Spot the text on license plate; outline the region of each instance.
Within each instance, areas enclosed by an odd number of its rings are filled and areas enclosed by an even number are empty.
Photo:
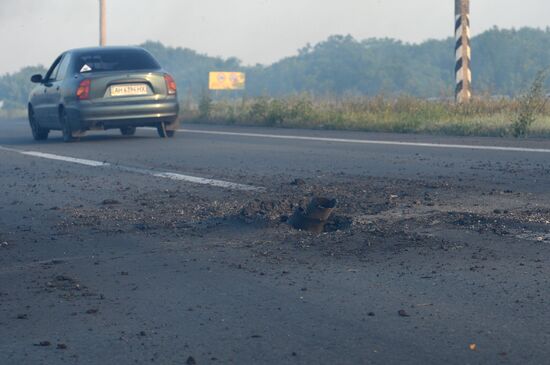
[[[110,87],[111,96],[125,96],[144,95],[148,95],[148,88],[146,84],[125,84],[123,85],[114,85]]]

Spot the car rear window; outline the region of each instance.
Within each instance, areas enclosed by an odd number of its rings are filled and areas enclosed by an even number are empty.
[[[160,65],[149,53],[143,50],[98,50],[76,55],[75,69],[75,73],[121,71],[125,71],[155,69],[159,69]]]

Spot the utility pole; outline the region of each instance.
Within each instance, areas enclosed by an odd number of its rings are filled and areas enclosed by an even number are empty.
[[[455,93],[456,101],[460,103],[471,101],[472,93],[471,53],[470,34],[470,0],[455,0],[455,37],[456,41],[455,48],[456,66],[455,64],[456,86]]]
[[[106,45],[106,0],[99,0],[100,13],[100,17],[99,33],[100,31],[99,45],[103,47],[104,46]]]

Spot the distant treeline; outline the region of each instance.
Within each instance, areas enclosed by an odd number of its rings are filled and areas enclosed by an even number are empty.
[[[454,87],[454,39],[426,41],[420,44],[410,44],[390,39],[370,39],[359,41],[350,36],[333,36],[313,46],[308,45],[298,51],[296,56],[288,57],[268,66],[260,65],[246,66],[237,58],[212,57],[184,48],[167,47],[158,42],[147,42],[141,45],[153,53],[165,68],[173,74],[178,83],[181,99],[196,99],[207,90],[209,71],[244,71],[247,75],[247,96],[270,96],[277,97],[305,93],[322,97],[342,97],[352,95],[410,95],[423,98],[443,98],[452,96]],[[474,89],[477,94],[514,96],[526,89],[534,79],[537,72],[550,66],[550,29],[523,28],[518,30],[508,30],[493,28],[472,39]],[[0,100],[5,100],[7,105],[25,105],[30,84],[27,80],[32,73],[43,71],[42,67],[28,67],[17,73],[0,76]]]

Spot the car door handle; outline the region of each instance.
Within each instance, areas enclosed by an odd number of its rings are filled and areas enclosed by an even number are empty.
[[[59,91],[60,87],[58,86],[56,89],[56,91]]]

